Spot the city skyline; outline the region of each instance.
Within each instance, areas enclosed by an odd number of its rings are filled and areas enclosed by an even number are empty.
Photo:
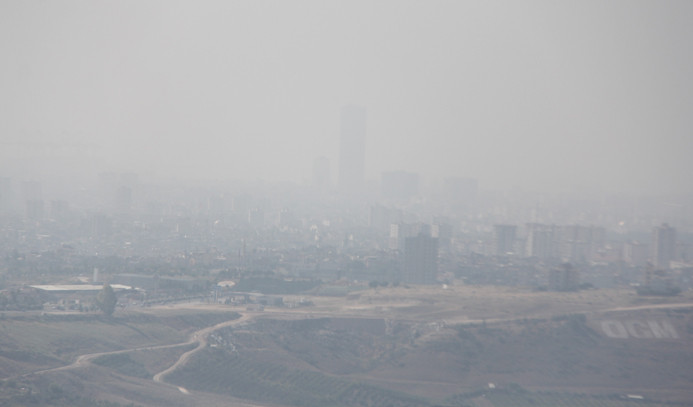
[[[54,406],[397,406],[401,407],[554,405],[655,407],[693,404],[693,182],[693,74],[693,2],[684,0],[534,1],[298,0],[146,0],[90,1],[2,0],[0,10],[0,406]]]

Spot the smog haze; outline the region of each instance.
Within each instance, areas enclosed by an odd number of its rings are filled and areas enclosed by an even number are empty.
[[[227,179],[308,182],[314,158],[324,156],[330,160],[335,183],[339,153],[340,108],[354,103],[368,110],[365,169],[367,179],[377,179],[384,170],[416,171],[425,179],[460,176],[477,178],[483,187],[540,189],[579,188],[632,193],[690,193],[693,116],[693,48],[692,3],[683,1],[548,2],[362,1],[223,2],[118,1],[99,4],[91,2],[5,1],[0,6],[0,103],[3,119],[0,123],[0,173],[18,180],[51,177],[94,177],[105,170],[186,179]]]

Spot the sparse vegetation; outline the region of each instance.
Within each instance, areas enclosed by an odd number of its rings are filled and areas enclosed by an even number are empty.
[[[48,407],[126,407],[121,404],[111,402],[102,400],[98,400],[80,395],[75,389],[43,381],[36,383],[25,381],[18,382],[13,380],[12,381],[0,382],[0,405],[4,407],[29,407],[33,406]],[[135,404],[129,404],[127,407],[135,407]]]
[[[284,310],[212,332],[208,346],[164,379],[188,389],[195,395],[210,394],[227,395],[257,403],[310,406],[474,406],[482,394],[497,407],[516,405],[610,407],[658,406],[657,403],[558,393],[546,394],[506,384],[520,379],[528,389],[536,382],[547,388],[559,388],[567,382],[586,389],[606,383],[612,388],[635,388],[646,385],[662,387],[671,382],[692,380],[689,367],[692,361],[686,352],[687,337],[665,345],[644,341],[614,341],[595,331],[594,315],[570,312],[523,313],[520,295],[504,293],[509,302],[487,306],[488,315],[512,315],[507,321],[477,318],[473,323],[453,323],[422,318],[445,307],[451,290],[437,291],[438,296],[423,295],[433,288],[391,288],[378,292],[367,288],[348,298],[307,297],[316,302],[310,310]],[[6,377],[18,377],[20,373],[69,364],[80,354],[132,348],[153,344],[184,342],[193,331],[240,317],[236,312],[162,309],[146,313],[122,313],[107,319],[95,314],[13,314],[0,321],[0,372]],[[170,366],[179,356],[197,344],[153,351],[142,350],[93,358],[93,371],[127,383],[129,377],[146,379]],[[671,320],[680,334],[688,331],[690,312],[659,310],[646,312]],[[447,398],[461,387],[473,388],[488,377],[501,384],[491,400],[490,388],[476,395],[467,393]],[[415,320],[378,318],[378,310],[387,301],[405,304],[400,314]],[[347,304],[370,316],[359,318],[352,312],[338,318],[337,304]],[[443,387],[453,382],[460,384],[451,392],[428,392],[428,382]],[[649,376],[648,368],[664,362],[668,368]],[[471,294],[487,299],[485,288],[468,289]],[[7,380],[3,385],[22,388],[22,380]],[[540,300],[555,293],[535,294],[527,300]],[[402,300],[408,296],[422,300],[413,304]],[[70,389],[61,382],[53,383],[64,390]],[[586,301],[598,303],[590,292]],[[645,349],[649,358],[636,357]],[[531,308],[542,310],[535,303]]]
[[[327,375],[316,371],[293,369],[275,363],[257,360],[251,357],[229,353],[223,350],[209,349],[183,368],[173,373],[167,378],[172,382],[193,389],[232,395],[237,397],[264,403],[275,403],[284,405],[325,407],[334,406],[379,406],[384,405],[401,407],[414,406],[422,407],[429,404],[418,398],[378,387]]]
[[[468,407],[491,404],[495,407],[684,407],[685,403],[669,402],[659,402],[645,399],[629,398],[626,394],[592,395],[567,392],[532,392],[516,384],[510,383],[496,388],[484,388],[453,396],[445,400],[445,406]]]
[[[140,378],[151,378],[152,373],[147,370],[144,365],[132,358],[130,354],[126,353],[121,354],[105,355],[92,360],[95,364],[113,369],[119,373]]]

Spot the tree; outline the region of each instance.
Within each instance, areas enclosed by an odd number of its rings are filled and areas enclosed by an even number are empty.
[[[113,289],[107,282],[99,293],[96,298],[96,303],[99,308],[105,316],[111,317],[113,313],[117,302],[117,298]]]

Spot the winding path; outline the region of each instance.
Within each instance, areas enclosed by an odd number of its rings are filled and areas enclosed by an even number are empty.
[[[25,377],[47,373],[67,370],[84,367],[90,363],[94,359],[102,356],[122,354],[137,351],[155,350],[179,347],[185,346],[197,343],[197,347],[187,352],[183,353],[173,365],[163,371],[158,373],[153,376],[153,381],[175,387],[183,394],[190,395],[189,391],[183,387],[171,385],[163,380],[165,376],[185,364],[192,355],[206,347],[208,335],[218,329],[242,323],[252,318],[252,315],[246,314],[241,314],[241,317],[233,320],[223,322],[212,326],[201,329],[192,333],[188,341],[180,343],[161,345],[145,346],[120,350],[103,352],[84,354],[77,357],[74,362],[68,365],[31,372],[23,374],[17,377]]]
[[[197,347],[181,355],[177,361],[168,368],[154,375],[153,380],[159,383],[168,384],[163,380],[165,376],[182,366],[196,353],[205,348],[207,344],[207,338],[209,334],[218,329],[242,323],[250,319],[251,316],[243,313],[241,317],[230,321],[227,321],[199,330],[192,334],[190,340],[184,344],[179,344],[179,346],[195,343],[199,343]],[[176,386],[181,393],[190,394],[188,390],[180,386]]]
[[[179,347],[194,343],[195,341],[191,340],[187,342],[172,344],[148,346],[112,351],[85,354],[78,356],[74,362],[68,365],[31,372],[20,375],[19,377],[24,377],[34,375],[66,370],[83,367],[89,363],[94,359],[103,356],[120,354],[138,351],[154,350]]]

